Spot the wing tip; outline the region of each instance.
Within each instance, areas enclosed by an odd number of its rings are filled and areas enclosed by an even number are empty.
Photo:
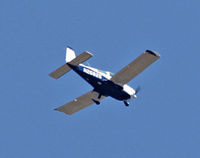
[[[74,112],[67,111],[63,111],[61,107],[63,106],[59,107],[58,107],[53,110],[57,111],[62,112],[68,115],[72,115],[73,113]]]
[[[88,51],[85,51],[85,53],[86,53],[91,57],[93,57],[93,54]]]
[[[159,56],[161,55],[156,52],[152,50],[146,50],[146,52],[156,57],[161,57]]]
[[[56,79],[60,78],[58,77],[57,77],[52,73],[48,74],[49,76],[50,77]]]

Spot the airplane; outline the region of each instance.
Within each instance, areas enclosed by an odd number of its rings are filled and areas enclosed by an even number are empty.
[[[160,55],[154,51],[147,50],[138,57],[133,61],[118,72],[114,74],[108,71],[104,71],[82,64],[84,62],[94,55],[86,51],[77,56],[76,57],[75,51],[70,47],[66,47],[66,57],[65,59],[66,63],[48,75],[55,79],[59,78],[71,70],[72,70],[82,77],[86,81],[94,88],[88,92],[68,103],[55,109],[66,114],[71,115],[76,112],[93,104],[100,104],[100,101],[106,97],[110,96],[111,97],[118,100],[123,101],[126,106],[130,106],[128,100],[137,97],[136,95],[140,89],[134,89],[127,85],[128,82],[134,78],[146,68],[154,62],[160,58]]]

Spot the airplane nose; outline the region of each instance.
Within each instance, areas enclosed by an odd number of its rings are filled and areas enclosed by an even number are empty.
[[[135,94],[131,96],[133,97],[131,98],[137,98],[136,94]]]

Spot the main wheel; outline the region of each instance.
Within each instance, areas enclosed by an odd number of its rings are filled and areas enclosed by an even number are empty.
[[[99,105],[101,103],[99,101],[92,99],[95,104]]]
[[[129,106],[130,103],[128,101],[124,101],[125,106]]]

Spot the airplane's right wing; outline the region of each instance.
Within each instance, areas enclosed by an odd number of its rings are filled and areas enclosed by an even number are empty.
[[[96,99],[100,100],[101,100],[106,97],[102,95],[100,99],[98,97],[99,94],[98,93],[94,91],[91,91],[81,96],[66,104],[64,104],[64,105],[57,108],[54,110],[59,110],[57,111],[63,112],[69,115],[71,115],[76,112],[77,112],[82,109],[87,107],[92,104],[94,104],[94,101],[92,99],[96,100]]]
[[[121,84],[123,85],[127,83],[135,77],[140,73],[146,68],[158,59],[160,58],[160,55],[153,51],[148,50],[145,52],[129,64],[117,73],[111,78],[111,82],[112,81],[116,83]]]

